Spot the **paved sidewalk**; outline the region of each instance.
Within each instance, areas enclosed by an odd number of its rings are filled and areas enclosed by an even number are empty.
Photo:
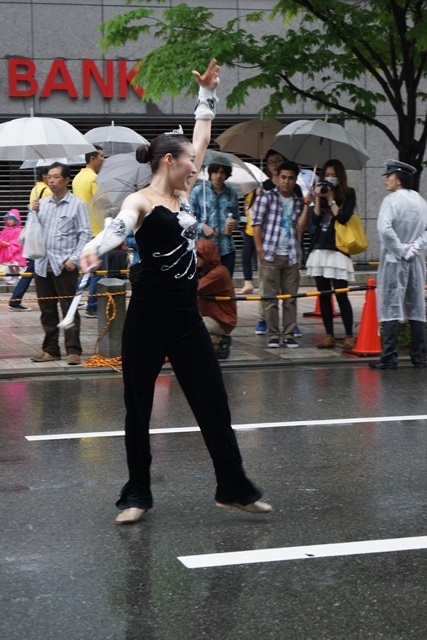
[[[300,298],[298,302],[298,324],[304,336],[298,339],[299,349],[268,349],[267,344],[267,336],[255,336],[255,329],[258,319],[258,302],[238,301],[238,325],[232,335],[231,357],[220,364],[225,367],[234,366],[272,365],[304,363],[313,365],[325,363],[363,362],[367,359],[356,359],[343,356],[341,347],[344,337],[344,329],[340,318],[335,319],[337,346],[330,350],[320,350],[315,347],[324,334],[321,318],[303,317],[304,312],[314,312],[316,298]],[[80,373],[111,372],[109,368],[89,368],[67,365],[65,357],[60,361],[44,363],[33,363],[30,359],[32,355],[40,352],[43,336],[33,284],[24,299],[24,305],[31,308],[32,312],[16,312],[9,309],[8,302],[12,288],[1,283],[0,288],[0,378],[20,376]],[[81,314],[82,318],[81,338],[83,350],[83,360],[93,355],[96,341],[100,331],[105,323],[104,319],[90,319]],[[353,306],[356,336],[365,298],[365,291],[351,293],[350,298]],[[369,274],[358,274],[358,283],[365,283]],[[313,287],[302,286],[300,292],[313,291]],[[308,281],[303,278],[303,284]],[[63,342],[61,338],[61,345],[63,350]]]

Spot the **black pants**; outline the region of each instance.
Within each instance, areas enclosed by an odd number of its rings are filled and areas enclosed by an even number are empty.
[[[353,336],[353,310],[349,299],[347,293],[343,293],[336,296],[345,330],[346,336]],[[332,294],[320,295],[320,308],[326,334],[334,335],[333,323]],[[344,280],[330,279],[318,276],[315,279],[318,291],[334,290],[348,287],[348,282]]]
[[[57,277],[51,272],[47,272],[46,277],[42,277],[35,274],[36,293],[38,298],[46,298],[58,296],[68,296],[59,300],[53,299],[39,300],[39,305],[41,313],[41,322],[45,335],[42,347],[43,351],[53,356],[60,357],[59,336],[60,331],[57,325],[60,321],[58,309],[58,302],[64,318],[72,302],[72,298],[76,293],[78,277],[78,270],[68,271],[64,268],[62,272]],[[72,327],[64,331],[64,340],[67,355],[74,354],[81,355],[82,351],[80,339],[80,317],[78,312],[76,312],[74,323]]]
[[[397,364],[398,358],[398,327],[399,323],[396,319],[392,321],[382,321],[382,347],[381,360],[386,363]],[[425,322],[410,320],[411,334],[410,356],[413,364],[424,364],[426,361],[426,333]]]
[[[242,260],[244,279],[246,281],[251,281],[253,277],[253,269],[252,267],[253,263],[257,264],[257,254],[253,236],[251,236],[245,233],[244,238],[242,256]]]
[[[138,507],[149,508],[153,503],[150,485],[150,472],[151,458],[149,435],[149,427],[156,379],[167,356],[198,423],[214,465],[217,484],[215,499],[224,503],[238,502],[246,505],[261,498],[261,492],[246,478],[235,434],[232,428],[227,396],[217,358],[209,335],[197,310],[175,310],[160,308],[131,297],[123,332],[123,365],[126,411],[125,440],[129,473],[129,480],[122,490],[120,498],[116,504],[120,508]]]
[[[226,267],[229,271],[230,272],[230,276],[233,277],[235,265],[236,252],[234,251],[227,254],[220,256],[221,262],[222,265]]]

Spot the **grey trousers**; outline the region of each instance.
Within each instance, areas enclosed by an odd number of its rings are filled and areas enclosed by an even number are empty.
[[[289,256],[276,256],[273,262],[263,260],[261,265],[263,285],[264,289],[262,294],[269,296],[288,294],[294,295],[298,292],[300,276],[299,269],[299,264],[289,265]],[[279,308],[279,302],[277,299],[263,301],[265,318],[267,325],[269,338],[290,338],[296,326],[297,310],[297,301],[295,297],[291,299],[282,301],[282,329],[280,329]]]

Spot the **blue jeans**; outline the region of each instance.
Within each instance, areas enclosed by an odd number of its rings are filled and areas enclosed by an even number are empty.
[[[17,306],[22,304],[22,300],[31,283],[33,279],[33,276],[29,277],[21,277],[19,280],[12,293],[12,295],[9,301],[9,306]],[[26,270],[28,272],[34,273],[34,260],[28,260],[28,264]]]

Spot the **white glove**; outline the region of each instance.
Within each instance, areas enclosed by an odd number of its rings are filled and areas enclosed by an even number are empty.
[[[89,250],[94,251],[99,256],[114,248],[123,242],[128,234],[135,226],[139,217],[136,212],[130,209],[125,210],[122,210],[110,224],[106,224],[104,228],[96,237],[86,244],[83,251]]]
[[[408,261],[412,259],[417,255],[420,253],[420,249],[416,241],[413,244],[407,245],[406,246],[402,255],[403,259],[407,260]]]
[[[96,269],[101,263],[98,257],[113,249],[122,243],[128,234],[136,225],[139,217],[135,211],[128,209],[120,212],[117,217],[94,238],[89,242],[84,247],[80,257],[80,265],[83,272]]]

